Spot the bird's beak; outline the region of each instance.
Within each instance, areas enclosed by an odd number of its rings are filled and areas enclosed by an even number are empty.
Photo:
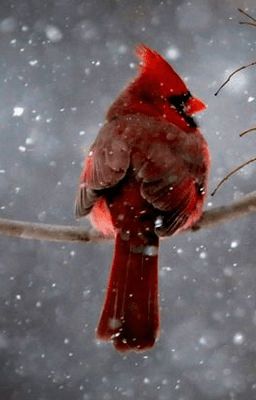
[[[185,105],[185,111],[187,115],[191,116],[199,112],[203,111],[208,107],[199,99],[194,97],[190,97],[187,101]]]

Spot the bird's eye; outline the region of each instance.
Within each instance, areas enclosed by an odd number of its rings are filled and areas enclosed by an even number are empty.
[[[185,105],[188,99],[191,98],[191,94],[189,91],[179,95],[172,95],[167,98],[168,101],[170,105],[175,107],[178,111],[184,110]]]

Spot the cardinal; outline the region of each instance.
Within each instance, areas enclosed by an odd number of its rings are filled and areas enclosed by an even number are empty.
[[[138,74],[121,93],[109,108],[104,125],[101,129],[86,158],[79,185],[75,208],[77,218],[89,215],[92,225],[105,235],[113,235],[115,239],[114,254],[104,303],[96,333],[98,340],[111,341],[118,351],[145,351],[153,346],[158,336],[159,330],[158,259],[159,238],[173,235],[192,226],[200,218],[206,193],[208,173],[210,161],[208,146],[199,129],[193,115],[205,109],[205,103],[192,95],[184,82],[164,58],[155,51],[144,45],[139,45],[135,50],[140,61]]]

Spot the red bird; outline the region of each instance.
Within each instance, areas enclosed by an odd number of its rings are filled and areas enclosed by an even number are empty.
[[[207,144],[199,130],[192,115],[205,109],[204,103],[191,95],[186,85],[170,65],[155,51],[141,44],[135,51],[141,61],[138,75],[119,96],[111,106],[107,114],[105,124],[101,129],[86,159],[76,200],[76,216],[81,217],[90,214],[92,224],[105,235],[115,235],[115,249],[106,297],[97,330],[97,337],[102,340],[112,341],[118,351],[143,351],[153,346],[159,330],[158,277],[158,259],[159,237],[175,234],[192,226],[201,216],[206,190],[210,158]]]

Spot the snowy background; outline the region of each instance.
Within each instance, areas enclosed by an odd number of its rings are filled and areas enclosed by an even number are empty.
[[[74,220],[73,203],[82,161],[103,120],[108,106],[124,85],[136,72],[136,61],[133,50],[137,43],[144,42],[161,52],[188,81],[191,91],[208,103],[208,110],[199,119],[212,153],[211,190],[230,168],[256,155],[256,133],[240,138],[238,133],[255,125],[256,68],[249,69],[236,76],[216,99],[214,92],[232,70],[256,58],[256,28],[239,25],[240,16],[236,7],[246,8],[256,17],[255,0],[128,1],[122,0],[0,0],[0,136],[1,142],[0,165],[0,217],[39,222],[88,226],[86,220],[80,223]],[[0,399],[7,400],[117,400],[123,399],[162,400],[256,399],[256,274],[255,217],[251,216],[214,228],[165,240],[161,245],[160,268],[161,310],[161,336],[154,349],[142,354],[119,355],[110,344],[96,343],[94,333],[103,299],[113,245],[110,241],[88,245],[29,241],[0,237]],[[255,165],[250,165],[226,183],[214,198],[208,198],[207,208],[229,203],[255,189]]]

